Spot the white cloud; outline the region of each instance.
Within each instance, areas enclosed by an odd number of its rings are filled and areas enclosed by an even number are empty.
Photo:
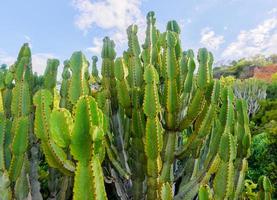
[[[41,75],[42,74],[43,74],[47,64],[47,60],[48,58],[52,58],[56,57],[52,54],[50,53],[34,53],[36,54],[32,54],[32,67],[34,72],[36,72]],[[8,54],[4,51],[0,49],[0,65],[2,64],[6,64],[9,66],[15,63],[15,62],[17,58],[18,57],[14,56]]]
[[[49,53],[37,53],[32,55],[32,67],[34,72],[36,72],[41,75],[42,74],[44,73],[47,63],[47,59],[56,57],[53,54]]]
[[[102,39],[97,37],[94,37],[93,40],[93,46],[91,47],[89,47],[85,50],[92,52],[91,53],[99,55],[101,52],[103,43],[102,45]]]
[[[72,4],[78,12],[75,21],[75,25],[82,31],[86,32],[94,26],[104,30],[106,32],[108,32],[108,36],[115,41],[117,47],[127,43],[126,29],[129,25],[133,24],[137,24],[141,33],[141,30],[144,34],[145,19],[140,9],[141,1],[143,0],[120,0],[120,2],[117,0],[101,0],[97,1],[85,0],[72,0]],[[86,49],[96,53],[100,53],[102,46],[102,41],[99,36],[92,39],[93,46]],[[142,34],[139,34],[140,39]]]
[[[31,42],[31,40],[30,36],[26,35],[24,35],[25,40],[29,42],[30,40]]]
[[[31,37],[27,35],[24,35],[25,42],[27,42],[28,43],[30,48],[32,48]]]
[[[75,23],[80,29],[85,30],[90,29],[95,23],[95,25],[104,29],[109,29],[114,28],[121,29],[125,29],[128,25],[138,21],[142,16],[141,12],[139,8],[141,3],[140,0],[120,0],[120,2],[117,0],[104,0],[93,2],[89,0],[73,0],[73,4],[76,9],[80,12],[76,19]]]
[[[179,25],[181,30],[183,30],[186,26],[187,25],[192,23],[192,22],[191,18],[187,18],[189,19],[184,20],[186,19],[180,19],[178,22]]]
[[[200,43],[206,46],[207,48],[216,50],[217,49],[218,49],[221,44],[224,43],[224,37],[221,35],[216,35],[214,31],[211,28],[207,27],[203,29],[202,28],[201,34],[201,38]]]
[[[276,7],[268,11],[269,16],[270,15],[275,14],[277,14],[277,8]]]
[[[182,20],[179,20],[178,24],[179,24],[181,30],[185,29],[184,28],[186,23],[184,19],[180,19]]]
[[[0,50],[0,65],[3,64],[7,64],[8,66],[13,64],[15,62],[16,58],[17,57],[14,57],[8,54],[4,51],[1,49]]]
[[[277,18],[273,17],[264,21],[256,27],[252,29],[248,30],[242,30],[237,37],[236,41],[231,43],[223,52],[222,55],[223,58],[230,58],[234,59],[242,57],[249,57],[258,54],[264,54],[268,55],[269,54],[276,53],[277,51]]]

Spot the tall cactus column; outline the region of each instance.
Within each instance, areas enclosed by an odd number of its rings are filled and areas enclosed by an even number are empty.
[[[129,148],[129,161],[132,172],[138,171],[140,173],[132,173],[133,192],[133,196],[136,200],[140,199],[145,198],[144,189],[143,191],[145,176],[146,168],[144,164],[145,159],[145,155],[143,141],[145,126],[145,120],[142,105],[142,100],[144,91],[142,87],[143,83],[143,67],[140,59],[141,49],[139,43],[137,34],[138,28],[136,25],[132,25],[127,28],[128,42],[128,50],[125,54],[124,62],[126,64],[128,71],[127,82],[129,86],[130,105],[125,108],[126,114],[128,116],[130,116],[131,127],[130,134],[129,145],[135,148]]]
[[[103,142],[104,137],[103,124],[103,116],[102,112],[98,109],[95,100],[91,97],[85,96],[78,101],[76,107],[75,114],[76,112],[74,125],[71,136],[71,153],[77,162],[75,174],[74,189],[74,200],[81,199],[97,199],[102,200],[107,199],[105,190],[104,185],[104,180],[102,171],[101,164],[104,158],[105,154]]]
[[[143,106],[144,112],[147,117],[146,127],[145,132],[145,152],[147,159],[147,199],[160,199],[160,189],[159,176],[161,168],[161,160],[160,153],[162,149],[163,129],[159,119],[159,114],[161,110],[157,86],[158,82],[158,75],[155,68],[151,65],[145,68],[144,76],[145,84],[146,82],[145,88],[144,101]]]
[[[161,176],[161,181],[171,183],[173,180],[173,165],[176,137],[176,129],[175,125],[178,118],[178,112],[180,104],[179,95],[179,89],[177,81],[179,77],[179,65],[177,61],[178,60],[176,52],[177,46],[177,42],[176,33],[171,31],[167,31],[165,36],[166,42],[166,64],[165,87],[165,98],[164,103],[165,109],[165,113],[166,141],[164,152],[163,165]]]
[[[24,44],[19,53],[17,61],[15,64],[14,74],[15,86],[12,93],[11,113],[13,118],[12,127],[12,142],[11,146],[12,158],[11,163],[9,169],[9,173],[10,179],[13,183],[18,182],[17,187],[19,191],[14,194],[18,197],[20,196],[25,197],[28,195],[29,188],[20,184],[20,179],[24,180],[28,182],[26,174],[26,166],[28,161],[26,152],[28,145],[29,135],[32,125],[31,127],[30,111],[31,113],[32,78],[31,57],[31,53],[28,44]]]
[[[70,81],[71,75],[69,69],[69,61],[67,60],[65,60],[63,64],[64,64],[64,66],[62,74],[62,81],[60,91],[60,97],[61,97],[59,106],[62,108],[66,108],[70,110],[71,108],[71,104],[69,100],[68,93]]]
[[[161,72],[164,79],[164,92],[165,94],[162,101],[165,112],[164,113],[164,118],[165,120],[163,125],[165,129],[163,156],[163,164],[161,174],[161,182],[170,185],[170,188],[172,188],[173,176],[173,170],[174,154],[176,146],[176,141],[178,132],[177,127],[181,110],[181,100],[182,88],[183,82],[181,82],[180,67],[181,51],[179,37],[180,29],[175,21],[170,21],[167,25],[167,30],[161,38],[164,49],[163,62],[164,68]],[[173,197],[169,197],[170,200]]]
[[[124,130],[123,126],[124,122],[124,118],[122,118],[121,111],[123,111],[118,102],[118,92],[121,92],[116,90],[115,65],[115,55],[116,57],[115,48],[115,44],[110,38],[106,37],[103,40],[103,47],[101,55],[102,57],[102,67],[101,71],[102,77],[101,84],[101,88],[97,95],[97,100],[100,107],[105,115],[106,124],[108,128],[107,133],[105,145],[107,150],[108,157],[111,162],[112,166],[116,169],[118,173],[126,177],[130,177],[128,172],[129,168],[127,160],[126,152],[124,148]],[[115,181],[114,184],[118,184],[119,181]],[[122,189],[124,188],[118,185],[116,186]],[[112,175],[116,180],[116,175]]]

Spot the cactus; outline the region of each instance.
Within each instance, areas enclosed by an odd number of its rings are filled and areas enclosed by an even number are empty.
[[[146,39],[141,53],[136,34],[138,29],[134,24],[127,29],[129,49],[124,53],[123,58],[117,58],[115,65],[115,72],[117,95],[120,111],[124,111],[123,121],[135,123],[138,118],[133,115],[138,115],[141,123],[131,128],[131,137],[124,138],[130,164],[133,184],[133,199],[172,199],[175,193],[174,199],[192,199],[197,196],[200,185],[211,184],[207,187],[213,188],[210,196],[220,199],[227,198],[237,198],[241,191],[247,164],[246,158],[248,157],[250,134],[248,126],[248,118],[245,114],[246,104],[242,101],[236,100],[231,89],[212,79],[212,68],[213,58],[211,53],[204,48],[200,49],[197,58],[199,63],[198,76],[194,78],[195,63],[193,52],[190,50],[182,53],[179,36],[180,29],[175,21],[170,21],[167,26],[167,31],[161,35],[155,27],[155,20],[154,13],[150,12],[147,16],[147,24]],[[144,155],[139,156],[146,159],[146,166],[133,165],[134,160],[138,160],[140,146],[134,146],[139,140],[139,144],[144,144]],[[143,180],[147,180],[146,195],[143,189]],[[181,182],[174,191],[173,183],[177,180]],[[181,145],[179,141],[185,136],[186,142]],[[182,167],[177,168],[177,163],[184,163]],[[140,173],[140,188],[137,181]],[[181,173],[189,167],[185,175]],[[227,171],[228,177],[221,175]],[[144,116],[139,114],[143,108]],[[142,129],[142,137],[138,137]],[[213,174],[215,179],[211,182]],[[232,104],[237,104],[235,108]],[[226,183],[226,187],[221,186]],[[235,148],[237,143],[239,147]]]
[[[31,64],[31,53],[28,44],[24,44],[19,53],[16,63],[8,69],[2,68],[1,74],[1,80],[0,80],[4,87],[1,88],[1,131],[1,172],[3,175],[2,180],[6,191],[0,194],[2,199],[12,199],[10,198],[25,199],[31,193],[35,194],[35,193],[40,191],[31,190],[28,186],[30,181],[29,177],[34,181],[32,172],[30,172],[29,163],[28,147],[33,133],[32,126],[33,123],[32,118],[32,99],[31,101],[34,85],[36,84],[33,76]],[[32,158],[33,154],[30,154],[30,158]],[[36,171],[35,167],[32,171]]]
[[[37,92],[34,97],[34,103],[36,107],[35,128],[35,134],[40,139],[42,149],[50,166],[57,169],[67,176],[74,176],[73,199],[91,199],[95,197],[98,199],[106,199],[104,184],[104,179],[102,173],[101,163],[103,162],[105,155],[105,150],[104,141],[105,135],[104,128],[104,116],[98,107],[96,101],[90,96],[84,94],[84,92],[73,94],[69,95],[70,102],[74,104],[74,99],[78,99],[74,105],[73,115],[67,108],[53,108],[53,94],[51,94],[52,89],[46,87]],[[76,74],[80,75],[83,71],[75,71],[77,68],[86,69],[87,63],[82,53],[76,51],[72,56],[69,62],[72,70],[72,76],[70,79],[71,85],[73,80],[77,82]],[[80,85],[86,87],[88,83],[88,79],[80,80]],[[65,89],[72,92],[75,90],[74,85]],[[86,193],[88,187],[91,193]],[[73,156],[74,160],[69,158]]]
[[[97,107],[96,101],[92,97],[86,96],[79,97],[74,111],[75,115],[73,120],[70,113],[70,112],[64,108],[56,109],[51,111],[51,105],[53,102],[53,98],[51,94],[48,90],[39,90],[34,97],[34,102],[36,106],[36,119],[35,124],[37,137],[41,139],[41,144],[43,151],[50,166],[56,168],[67,175],[75,174],[74,189],[74,199],[90,199],[94,197],[99,197],[99,199],[105,199],[104,184],[101,166],[105,153],[103,145],[104,132],[103,129],[103,114]],[[70,153],[77,162],[75,163],[67,158],[66,151],[70,149]],[[92,193],[86,193],[87,187]]]
[[[145,92],[143,105],[143,109],[145,114],[147,118],[146,122],[145,135],[145,153],[147,160],[147,188],[148,186],[147,195],[147,199],[154,199],[159,198],[159,175],[161,168],[161,159],[160,154],[163,147],[162,143],[163,133],[163,129],[158,117],[161,111],[158,94],[157,85],[159,83],[158,79],[158,75],[154,67],[151,65],[146,68],[144,73],[145,87]]]
[[[168,22],[165,33],[161,33],[156,27],[156,20],[154,12],[149,12],[147,16],[147,25],[145,42],[141,47],[137,35],[139,27],[131,25],[127,28],[128,48],[121,57],[116,58],[115,43],[107,36],[103,40],[101,77],[98,73],[96,64],[98,60],[96,56],[92,57],[92,70],[89,74],[89,63],[82,52],[74,52],[69,60],[64,61],[61,86],[57,92],[57,68],[60,62],[55,59],[49,59],[43,77],[32,73],[30,49],[25,44],[19,54],[17,62],[8,69],[4,67],[0,69],[0,171],[1,175],[0,194],[2,199],[23,198],[30,193],[35,198],[42,199],[35,196],[39,190],[38,182],[28,178],[30,173],[35,180],[38,174],[30,172],[38,161],[38,154],[43,153],[49,172],[48,184],[57,187],[60,192],[57,198],[64,199],[101,199],[116,198],[137,200],[142,199],[180,200],[185,199],[239,199],[243,191],[245,174],[247,170],[247,161],[251,139],[247,109],[247,103],[234,94],[232,88],[228,85],[212,79],[213,55],[205,48],[200,48],[196,57],[191,49],[183,52],[180,37],[180,28],[175,20]],[[272,189],[266,178],[261,178],[259,198],[269,198]],[[116,188],[111,192],[106,191],[105,186]],[[29,145],[36,148],[30,151]],[[200,66],[195,74],[196,65]]]
[[[100,81],[100,78],[98,74],[97,64],[98,58],[97,56],[93,56],[92,59],[92,64],[91,77],[91,81],[92,85],[94,83],[96,83]]]
[[[237,98],[244,99],[247,101],[248,107],[248,115],[251,116],[255,115],[258,111],[260,107],[259,101],[266,99],[266,96],[267,84],[263,81],[252,78],[241,81],[242,80],[236,80],[233,84],[234,92],[237,97]]]
[[[257,198],[258,199],[271,200],[272,189],[273,191],[272,186],[270,180],[265,176],[261,176],[260,178],[259,176],[258,184],[259,190]]]
[[[54,90],[56,86],[57,78],[57,69],[59,64],[59,60],[55,59],[48,59],[47,61],[47,65],[45,70],[43,78],[44,78],[43,82],[43,86],[44,88],[49,90],[53,94],[54,94]]]
[[[109,125],[109,130],[117,140],[118,132],[115,128],[121,121],[124,135],[123,147],[126,151],[131,172],[132,190],[131,196],[135,199],[150,198],[172,199],[174,193],[176,199],[193,198],[197,195],[200,185],[210,183],[211,176],[215,174],[215,179],[209,187],[213,187],[213,195],[217,198],[231,198],[240,195],[245,172],[247,168],[247,161],[250,137],[248,125],[248,118],[245,114],[246,104],[242,101],[236,100],[231,89],[221,85],[212,79],[212,65],[213,59],[212,54],[204,48],[199,50],[198,55],[199,68],[196,79],[194,78],[195,62],[192,50],[182,53],[179,36],[180,29],[175,21],[170,21],[167,26],[167,31],[161,35],[155,27],[155,20],[154,13],[150,12],[147,16],[147,24],[146,39],[141,52],[137,37],[137,25],[132,25],[127,29],[129,49],[123,54],[123,58],[117,58],[114,66],[113,61],[105,61],[102,70],[103,79],[102,86],[98,95],[99,103],[106,113],[114,113],[105,115],[111,118]],[[102,55],[103,59],[107,59],[103,53],[113,59],[114,54],[107,43],[111,40],[105,38]],[[173,184],[177,179],[182,183],[173,191]],[[192,168],[183,176],[181,172],[192,164]],[[179,142],[183,136],[187,139],[185,145]],[[176,169],[176,163],[185,163],[180,169]],[[118,150],[122,148],[122,143],[114,143]],[[116,120],[112,118],[118,111],[120,119]],[[229,175],[223,178],[221,173],[228,171]],[[144,190],[144,180],[147,180],[146,194]],[[115,79],[117,88],[111,86]],[[108,106],[103,100],[103,96],[109,102]],[[222,183],[226,183],[227,187],[219,187]],[[144,158],[147,165],[142,165]],[[122,159],[118,159],[118,163],[122,163]],[[237,101],[236,108],[232,105]],[[235,142],[239,145],[237,150]],[[216,144],[218,140],[221,144]]]
[[[11,113],[12,119],[12,123],[11,132],[5,134],[11,134],[11,143],[11,158],[10,165],[5,167],[9,169],[9,177],[12,184],[16,184],[14,188],[16,197],[20,192],[22,198],[26,198],[28,194],[24,188],[25,186],[19,184],[20,181],[28,181],[26,175],[24,166],[28,165],[28,160],[26,160],[31,120],[30,122],[31,102],[32,80],[31,57],[31,53],[28,44],[24,44],[20,51],[16,62],[14,66],[14,72],[13,70],[15,85],[12,90]]]
[[[88,81],[87,83],[88,77],[88,62],[85,58],[83,54],[80,52],[75,52],[72,56],[70,60],[69,67],[72,72],[72,74],[68,90],[68,96],[69,100],[72,104],[76,104],[80,96],[84,95],[88,95],[90,93],[89,88]]]

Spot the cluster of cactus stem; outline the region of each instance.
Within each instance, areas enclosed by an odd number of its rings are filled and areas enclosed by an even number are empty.
[[[248,115],[250,116],[254,116],[258,111],[260,107],[260,101],[265,100],[266,98],[267,85],[266,82],[253,78],[249,78],[251,79],[242,80],[244,81],[238,80],[234,81],[233,85],[234,93],[237,98],[241,98],[246,100],[248,107]]]
[[[38,166],[31,163],[42,154],[50,169],[63,178],[60,185],[59,199],[87,200],[92,199],[132,199],[136,200],[147,199],[176,200],[197,198],[201,200],[216,199],[239,199],[243,189],[251,138],[249,127],[246,102],[235,97],[230,87],[224,86],[212,78],[213,55],[204,48],[199,49],[196,58],[192,50],[182,51],[179,27],[175,20],[168,22],[166,30],[163,34],[156,29],[154,12],[149,12],[147,16],[147,26],[145,42],[141,46],[137,36],[138,28],[135,24],[127,28],[128,48],[121,57],[116,58],[115,43],[108,37],[103,39],[101,76],[97,73],[97,57],[92,57],[92,71],[89,70],[89,62],[81,52],[74,52],[70,59],[64,62],[61,85],[58,91],[56,86],[59,60],[49,58],[44,75],[33,74],[30,49],[26,43],[21,49],[17,61],[8,69],[2,68],[0,74],[0,199],[25,199],[30,195],[42,200],[37,171]],[[259,195],[270,199],[267,179],[261,181],[261,191]],[[195,74],[196,59],[198,63],[198,70]],[[71,186],[69,180],[74,180]]]

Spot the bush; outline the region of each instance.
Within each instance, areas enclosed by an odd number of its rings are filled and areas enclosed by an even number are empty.
[[[277,185],[277,166],[276,164],[277,158],[275,154],[277,147],[277,135],[275,131],[275,133],[269,132],[264,132],[262,133],[257,135],[253,137],[251,148],[251,155],[249,159],[249,169],[247,174],[247,178],[251,179],[253,182],[257,182],[260,176],[262,175],[266,175],[271,181],[273,185]],[[276,191],[273,196],[277,197],[276,196]],[[277,125],[275,122],[275,126]]]
[[[272,83],[268,84],[267,90],[266,94],[267,92],[267,99],[273,99],[271,100],[277,99],[277,81],[273,81]]]
[[[277,144],[277,99],[273,100],[268,100],[262,101],[260,109],[257,114],[253,117],[252,122],[255,126],[252,131],[255,135],[252,140],[251,149],[251,155],[249,159],[249,168],[247,176],[250,179],[254,182],[258,181],[259,176],[266,175],[271,181],[273,185],[277,185],[277,164],[276,166],[277,158],[276,154]],[[276,191],[273,196],[277,197]]]

